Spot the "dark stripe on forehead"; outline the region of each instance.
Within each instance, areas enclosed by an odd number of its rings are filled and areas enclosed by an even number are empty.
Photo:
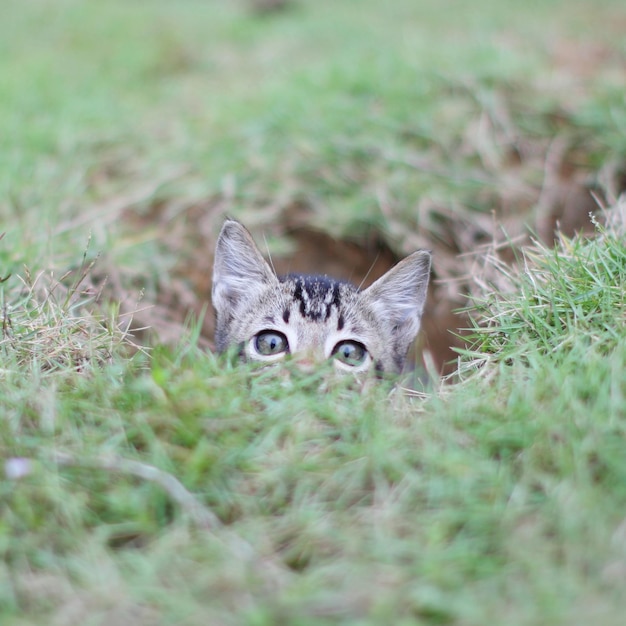
[[[332,299],[329,300],[330,292],[325,299],[325,303],[326,307],[325,312],[325,322],[329,319],[333,307],[339,308],[340,301],[339,292],[339,286],[335,283],[332,288]]]
[[[343,329],[345,322],[343,314],[340,314],[338,318],[337,330],[339,331]]]
[[[294,287],[293,299],[299,303],[299,309],[302,317],[315,321],[328,320],[332,313],[333,306],[338,309],[340,305],[340,282],[330,278],[323,276],[292,275],[285,278],[284,281],[293,281]]]

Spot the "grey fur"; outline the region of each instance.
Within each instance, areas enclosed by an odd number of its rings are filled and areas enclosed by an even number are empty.
[[[285,355],[260,355],[255,347],[255,337],[262,331],[278,332],[287,338],[290,352],[297,358],[319,362],[330,357],[338,344],[345,342],[356,342],[366,348],[368,355],[365,361],[355,366],[334,359],[340,369],[359,372],[374,368],[378,372],[401,372],[407,352],[419,329],[427,293],[432,255],[427,251],[417,251],[406,257],[368,288],[361,290],[349,283],[322,276],[292,275],[277,277],[258,249],[249,232],[237,221],[229,219],[224,223],[216,245],[213,279],[212,300],[216,315],[216,347],[220,353],[232,346],[240,346],[243,358],[273,361]]]

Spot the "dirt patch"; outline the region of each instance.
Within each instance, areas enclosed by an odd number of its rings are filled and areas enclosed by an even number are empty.
[[[420,207],[420,227],[410,233],[402,224],[395,224],[396,231],[403,229],[407,237],[393,250],[388,239],[372,227],[362,228],[357,238],[338,239],[314,226],[315,211],[300,199],[251,213],[246,223],[261,246],[266,236],[286,243],[286,250],[274,252],[271,260],[278,274],[293,272],[328,274],[367,287],[420,242],[429,241],[434,253],[433,275],[421,333],[421,350],[427,350],[436,369],[445,374],[454,366],[455,348],[464,345],[458,331],[468,326],[468,318],[455,312],[467,304],[468,298],[485,280],[497,284],[498,275],[486,275],[485,255],[495,256],[504,264],[514,263],[516,248],[530,241],[528,225],[545,242],[550,242],[558,229],[567,235],[592,230],[590,214],[599,209],[595,197],[605,197],[604,189],[624,189],[625,177],[619,166],[606,173],[607,183],[600,186],[576,148],[565,140],[522,148],[528,159],[524,165],[512,162],[500,188],[491,186],[487,200],[495,209],[489,214],[458,207],[454,211],[425,200]],[[233,209],[227,197],[212,197],[201,201],[161,200],[125,208],[122,215],[125,230],[131,233],[142,233],[157,242],[160,250],[152,268],[152,282],[146,288],[145,276],[139,277],[115,267],[105,268],[109,280],[111,297],[122,302],[127,312],[137,307],[135,295],[140,287],[146,291],[133,322],[140,343],[160,342],[173,345],[181,339],[190,315],[201,320],[200,343],[209,350],[213,347],[214,322],[210,302],[213,250],[222,220]],[[522,183],[525,175],[523,170],[531,159],[543,166],[543,183],[534,187]],[[171,261],[159,268],[160,258]]]
[[[454,150],[412,159],[408,156],[399,166],[444,179],[463,171],[472,181],[471,187],[460,187],[458,204],[452,208],[425,194],[414,207],[405,208],[404,216],[396,215],[394,207],[380,206],[387,232],[379,232],[367,219],[360,223],[357,236],[339,239],[319,226],[332,220],[332,210],[318,198],[307,199],[306,190],[316,191],[309,181],[294,178],[288,187],[295,193],[259,201],[241,218],[262,247],[265,238],[285,244],[272,249],[272,262],[278,273],[299,272],[329,274],[366,287],[408,253],[423,246],[434,250],[432,281],[421,333],[422,348],[431,355],[434,367],[445,374],[455,356],[454,348],[464,345],[457,332],[468,326],[467,318],[456,313],[486,283],[497,284],[500,279],[493,263],[484,263],[487,256],[506,266],[517,261],[517,249],[535,237],[550,245],[558,231],[568,236],[593,231],[592,216],[602,204],[611,204],[626,188],[626,165],[622,162],[607,162],[599,173],[595,168],[599,149],[592,132],[579,128],[568,112],[557,107],[542,113],[526,113],[528,93],[494,92],[488,106],[476,103]],[[200,343],[210,350],[213,346],[214,321],[210,303],[213,251],[222,220],[229,214],[242,217],[227,189],[223,195],[191,200],[177,196],[131,204],[120,213],[120,221],[130,238],[141,235],[157,243],[149,279],[144,268],[122,268],[114,264],[102,269],[109,275],[110,297],[121,302],[128,313],[137,307],[135,294],[141,289],[146,293],[133,321],[139,341],[174,344],[180,340],[190,314],[201,320]],[[386,170],[385,155],[372,149],[365,164],[359,161],[366,189],[368,167]],[[477,90],[462,84],[446,97],[474,99]],[[516,119],[528,114],[538,131],[522,132]],[[569,48],[558,48],[558,59],[568,58]],[[602,48],[592,55],[599,64],[605,57]]]
[[[229,208],[221,198],[213,198],[203,202],[196,202],[186,205],[158,202],[139,208],[134,206],[124,211],[123,220],[128,231],[147,233],[163,248],[163,258],[175,259],[174,265],[166,270],[155,270],[152,287],[148,287],[141,303],[137,305],[136,293],[141,285],[115,267],[102,268],[101,281],[107,273],[109,296],[121,302],[123,313],[133,313],[134,334],[139,344],[163,343],[173,345],[181,340],[190,315],[201,321],[200,344],[213,350],[214,319],[210,305],[211,279],[214,247],[221,223]],[[307,208],[300,203],[288,205],[270,224],[248,224],[258,242],[262,245],[264,235],[270,235],[287,242],[287,252],[272,254],[271,261],[278,274],[293,272],[327,274],[366,287],[390,269],[402,256],[395,253],[376,230],[372,229],[351,240],[334,238],[310,225]],[[423,321],[420,351],[427,348],[436,367],[443,372],[449,369],[445,364],[455,357],[452,347],[462,343],[451,334],[465,323],[452,311],[464,302],[461,298],[451,299],[436,281],[437,275],[435,270]]]

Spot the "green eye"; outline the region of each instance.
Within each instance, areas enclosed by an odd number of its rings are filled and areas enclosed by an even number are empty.
[[[359,342],[351,340],[346,340],[338,343],[334,348],[332,353],[335,358],[348,365],[352,366],[356,366],[360,365],[364,362],[368,355],[367,350],[364,345]]]
[[[261,331],[254,337],[254,346],[258,354],[265,356],[271,356],[283,353],[288,351],[288,341],[284,334],[277,331]]]

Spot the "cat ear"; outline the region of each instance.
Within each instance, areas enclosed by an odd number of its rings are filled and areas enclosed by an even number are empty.
[[[423,310],[425,305],[430,274],[431,260],[431,253],[427,251],[417,251],[406,257],[363,292],[379,319],[384,320],[389,324],[400,345],[408,347],[419,331]]]
[[[214,259],[212,291],[212,304],[218,312],[235,312],[242,302],[248,301],[268,285],[274,285],[278,283],[278,279],[260,252],[248,230],[238,221],[231,219],[227,219],[222,228],[217,241]]]

